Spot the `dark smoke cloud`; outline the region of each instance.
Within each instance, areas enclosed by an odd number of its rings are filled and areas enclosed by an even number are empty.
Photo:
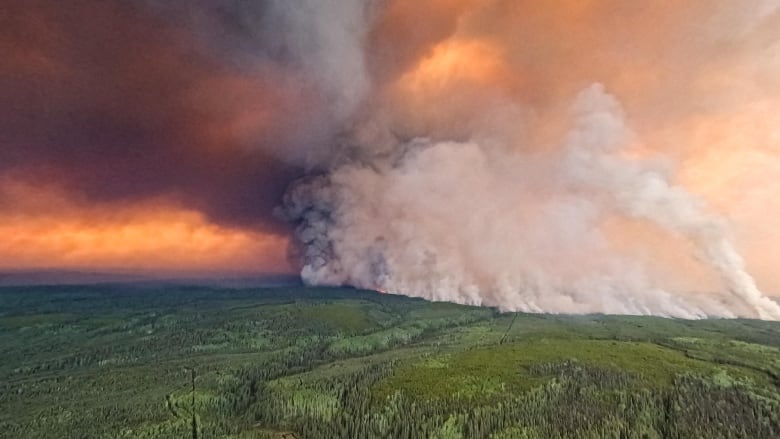
[[[61,186],[97,202],[130,202],[161,195],[170,196],[222,223],[280,231],[285,228],[269,214],[290,180],[300,174],[300,168],[276,153],[297,142],[311,141],[315,131],[296,124],[301,114],[317,119],[307,104],[311,90],[292,88],[293,79],[285,70],[292,61],[282,46],[275,45],[272,35],[255,31],[255,24],[241,20],[262,19],[265,10],[262,1],[247,14],[239,7],[247,2],[204,2],[175,7],[145,2],[75,0],[70,2],[30,1],[6,2],[0,12],[0,50],[4,57],[0,69],[0,173]]]

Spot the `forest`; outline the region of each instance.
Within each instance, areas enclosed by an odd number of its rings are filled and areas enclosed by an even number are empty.
[[[780,438],[780,323],[741,319],[685,320],[643,316],[567,315],[511,313],[347,288],[277,287],[273,288],[192,286],[165,283],[0,287],[0,438],[174,438],[178,439],[459,438]]]

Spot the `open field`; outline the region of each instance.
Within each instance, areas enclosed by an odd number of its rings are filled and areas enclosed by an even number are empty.
[[[749,320],[690,321],[636,316],[565,316],[516,314],[349,289],[292,287],[228,289],[147,284],[0,288],[0,437],[5,438],[397,438],[545,438],[780,437],[780,323]]]

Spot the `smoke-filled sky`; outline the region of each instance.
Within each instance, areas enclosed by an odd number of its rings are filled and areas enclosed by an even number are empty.
[[[686,2],[466,0],[198,0],[175,2],[152,0],[10,0],[0,10],[0,269],[55,268],[190,273],[301,272],[306,282],[353,285],[418,296],[526,310],[647,313],[682,316],[739,315],[780,318],[780,310],[764,296],[780,296],[780,230],[780,57],[780,0]]]

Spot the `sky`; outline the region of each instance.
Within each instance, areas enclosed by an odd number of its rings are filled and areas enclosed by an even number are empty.
[[[460,234],[471,225],[444,221],[430,224],[445,214],[433,207],[450,193],[434,191],[444,180],[448,191],[477,174],[498,175],[492,164],[479,171],[480,153],[509,164],[529,178],[504,177],[471,182],[485,191],[463,202],[464,211],[478,198],[494,200],[481,211],[486,229],[510,220],[526,229],[509,228],[500,240],[548,249],[527,253],[536,258],[563,256],[579,261],[572,240],[540,245],[581,226],[550,228],[519,210],[506,215],[499,207],[569,197],[576,182],[557,167],[571,132],[572,102],[593,84],[618,103],[615,112],[630,133],[621,158],[642,162],[643,172],[657,172],[672,187],[685,191],[723,230],[763,292],[780,295],[780,232],[775,226],[780,215],[780,28],[780,0],[741,2],[698,0],[687,2],[452,0],[239,1],[75,0],[67,2],[29,0],[5,2],[0,20],[0,269],[75,269],[191,273],[293,273],[311,266],[313,241],[301,238],[301,212],[289,212],[298,182],[315,177],[338,183],[339,204],[359,185],[372,185],[382,204],[342,204],[328,210],[328,248],[338,253],[338,276],[313,279],[370,286],[357,274],[345,274],[346,249],[333,241],[366,247],[351,229],[391,243],[381,254],[383,270],[395,269],[396,279],[418,279],[392,263],[394,243],[406,238],[426,239],[442,231],[469,250],[474,239]],[[684,230],[622,213],[600,214],[596,227],[611,253],[631,253],[648,276],[663,278],[663,288],[682,291],[716,289],[721,285]],[[476,142],[480,151],[464,169],[460,167],[468,148],[454,147],[439,155],[426,145],[425,162],[410,163],[405,151],[418,148],[415,138],[433,145]],[[370,223],[392,228],[406,220],[379,220],[410,208],[427,214],[411,223],[417,235],[383,234],[363,226]],[[596,202],[606,191],[590,188],[583,197],[603,209],[619,210]],[[377,172],[378,177],[356,176],[345,168],[354,163]],[[528,229],[541,230],[533,240],[515,236]],[[400,196],[401,190],[426,194],[412,201]],[[433,237],[426,252],[447,251]],[[468,282],[497,277],[485,269]],[[355,259],[365,259],[363,252],[350,247]],[[480,259],[477,248],[462,260]],[[554,277],[566,279],[567,266]],[[360,223],[347,227],[345,217]]]
[[[70,268],[290,272],[286,254],[288,228],[269,214],[291,178],[301,171],[268,154],[263,144],[275,141],[265,128],[273,122],[275,91],[267,73],[235,64],[216,44],[231,44],[230,40],[212,41],[213,34],[200,36],[197,14],[219,14],[197,3],[177,11],[165,11],[149,2],[97,1],[52,2],[38,0],[6,3],[0,16],[0,46],[5,58],[0,69],[0,243],[0,266],[8,268]],[[233,23],[223,25],[232,31]]]

